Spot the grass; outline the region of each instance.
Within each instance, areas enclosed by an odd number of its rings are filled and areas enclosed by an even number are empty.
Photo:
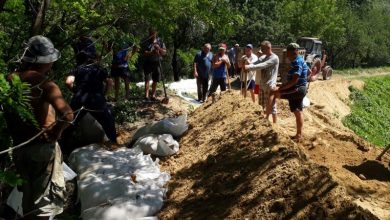
[[[335,74],[344,75],[342,76],[360,77],[364,77],[364,75],[370,76],[371,75],[381,73],[390,72],[390,67],[378,67],[376,68],[355,68],[351,69],[335,70]]]
[[[383,147],[390,143],[390,122],[389,118],[390,114],[390,100],[389,96],[390,86],[390,76],[377,76],[379,77],[364,78],[365,86],[363,91],[350,87],[351,93],[351,114],[343,119],[343,123],[357,134],[374,144]]]

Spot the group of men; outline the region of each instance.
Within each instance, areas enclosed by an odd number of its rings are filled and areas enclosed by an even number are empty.
[[[21,67],[7,77],[10,82],[18,76],[23,82],[30,84],[31,92],[31,105],[38,127],[32,123],[27,123],[14,112],[6,112],[7,123],[14,145],[21,144],[28,141],[27,145],[13,151],[13,156],[17,171],[25,181],[20,188],[23,193],[22,207],[25,214],[24,219],[47,219],[51,216],[61,213],[63,208],[65,186],[63,174],[61,144],[60,139],[67,139],[71,138],[76,125],[88,111],[101,125],[106,135],[111,143],[116,143],[117,133],[116,133],[114,117],[105,97],[108,90],[112,84],[109,74],[99,63],[94,43],[90,36],[81,36],[74,47],[76,62],[76,68],[70,72],[65,81],[66,86],[74,93],[69,105],[65,100],[59,87],[50,77],[53,64],[62,56],[49,39],[40,35],[29,38],[22,59]],[[141,49],[141,55],[144,69],[145,85],[145,99],[156,100],[156,86],[161,77],[161,58],[166,52],[165,44],[158,38],[156,30],[150,29],[149,36],[142,40]],[[124,79],[126,92],[125,96],[129,99],[129,74],[128,61],[138,49],[128,45],[114,53],[111,69],[111,76],[115,82],[115,98],[118,99],[119,82],[120,78]],[[149,82],[151,78],[153,81],[151,94],[149,92]],[[37,138],[32,138],[37,134],[43,131],[42,135]]]
[[[252,101],[255,102],[256,77],[260,83],[258,99],[260,104],[264,110],[264,117],[268,119],[272,114],[272,122],[277,123],[277,116],[276,99],[288,99],[290,110],[295,114],[297,130],[295,135],[291,137],[294,141],[298,142],[302,140],[302,135],[303,117],[302,113],[303,107],[303,100],[307,91],[307,77],[309,69],[303,58],[298,55],[299,44],[293,43],[289,44],[286,49],[286,56],[291,62],[290,69],[287,74],[287,82],[279,85],[277,83],[279,60],[278,56],[272,52],[272,44],[268,41],[263,41],[260,45],[261,52],[259,56],[253,54],[253,44],[247,44],[244,49],[244,55],[239,59],[236,58],[240,54],[238,43],[232,48],[234,55],[233,60],[238,64],[233,68],[236,70],[241,70],[240,78],[242,91],[243,95],[249,89]],[[227,80],[229,80],[228,70],[232,68],[232,56],[229,57],[226,53],[226,44],[219,43],[217,52],[214,56],[211,51],[211,45],[208,43],[203,46],[201,51],[197,53],[194,59],[194,76],[196,79],[198,91],[198,101],[202,103],[206,100],[207,96],[211,96],[219,86],[221,91],[225,91]],[[208,88],[209,76],[212,77],[210,88]]]
[[[42,130],[44,134],[31,140],[27,145],[14,151],[13,156],[17,171],[26,182],[20,187],[23,193],[23,210],[25,214],[25,219],[47,219],[51,216],[62,212],[65,186],[62,170],[62,155],[60,147],[57,142],[60,138],[72,133],[72,128],[84,114],[88,112],[101,124],[107,136],[111,142],[116,142],[116,132],[114,118],[105,96],[110,83],[109,73],[97,63],[96,49],[91,39],[87,37],[82,37],[80,45],[75,49],[77,66],[66,79],[66,84],[74,93],[70,105],[66,102],[58,85],[50,79],[52,64],[60,58],[60,53],[49,39],[43,36],[35,36],[30,38],[22,58],[22,65],[16,73],[9,75],[8,80],[12,81],[16,75],[31,86],[31,104],[38,126],[31,123],[27,123],[12,112],[6,112],[7,122],[14,144],[17,145],[25,142]],[[292,60],[287,83],[277,86],[276,81],[279,61],[277,56],[272,53],[271,42],[265,41],[261,43],[262,56],[258,57],[252,53],[253,48],[251,44],[246,45],[245,54],[237,67],[248,71],[246,79],[242,79],[243,85],[248,87],[254,101],[255,70],[261,70],[261,103],[265,110],[266,117],[272,114],[276,123],[276,98],[285,98],[289,100],[291,110],[297,118],[297,133],[294,138],[298,141],[302,136],[302,100],[306,92],[306,84],[307,66],[297,52],[298,45],[290,44],[287,48],[287,56]],[[205,44],[194,60],[194,76],[197,78],[199,101],[205,101],[207,94],[213,94],[219,86],[222,91],[226,91],[226,82],[228,70],[232,65],[226,52],[227,48],[226,44],[220,43],[216,55],[211,54],[211,44]],[[165,44],[157,36],[157,31],[151,30],[148,37],[142,40],[141,53],[143,60],[145,79],[145,99],[156,100],[156,86],[161,77],[161,57],[166,54]],[[119,78],[124,78],[126,83],[129,76],[127,60],[138,50],[125,48],[117,52],[113,59],[111,73],[115,80],[117,99]],[[149,79],[153,80],[151,93],[149,93]],[[212,75],[212,83],[208,89],[209,75]],[[126,98],[130,95],[126,89]]]

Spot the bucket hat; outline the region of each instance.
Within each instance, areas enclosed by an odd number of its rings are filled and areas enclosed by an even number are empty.
[[[26,51],[23,57],[22,56],[22,61],[28,62],[31,63],[38,63],[45,64],[54,62],[58,60],[61,56],[60,52],[56,49],[54,47],[53,43],[46,37],[39,35],[37,35],[32,37],[28,40],[27,45]]]
[[[296,43],[291,43],[287,45],[287,50],[294,50],[299,48],[300,46]]]

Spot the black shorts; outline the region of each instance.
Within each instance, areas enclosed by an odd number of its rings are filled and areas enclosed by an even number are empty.
[[[305,97],[307,90],[306,86],[300,86],[300,87],[287,90],[283,91],[281,91],[281,99],[287,99],[289,102],[290,111],[293,112],[298,111],[302,111],[303,109],[303,98]]]
[[[111,77],[117,77],[126,78],[124,77],[130,78],[131,74],[130,70],[127,68],[120,67],[116,68],[111,68]]]
[[[159,62],[145,62],[143,66],[144,72],[145,81],[150,81],[151,78],[154,82],[159,82],[161,79],[161,68]]]

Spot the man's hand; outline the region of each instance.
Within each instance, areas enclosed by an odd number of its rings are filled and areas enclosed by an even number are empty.
[[[228,58],[229,57],[223,56],[225,57],[221,57],[223,58],[221,59],[224,63],[229,64],[230,62]]]
[[[244,70],[250,70],[248,69],[252,66],[250,65],[244,65]]]
[[[43,134],[43,135],[46,140],[46,141],[50,142],[54,142],[60,139],[62,133],[62,129],[60,127],[56,126],[52,127],[49,127]]]
[[[72,75],[71,75],[66,78],[66,82],[65,83],[67,87],[68,87],[71,91],[74,85],[75,77]]]
[[[274,87],[272,87],[271,90],[272,92],[276,92],[280,90],[280,87],[276,86]]]

